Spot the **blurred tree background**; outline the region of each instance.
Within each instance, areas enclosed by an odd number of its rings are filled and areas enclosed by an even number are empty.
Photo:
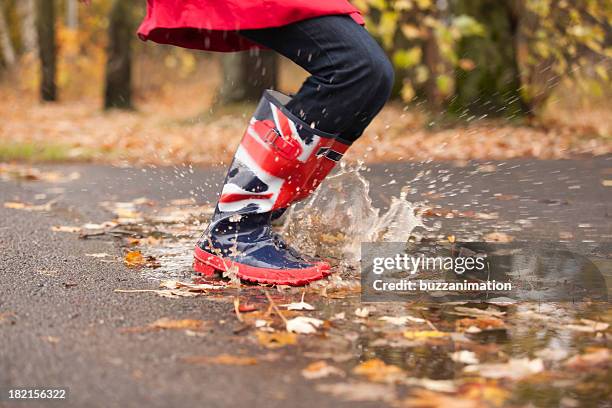
[[[433,118],[465,122],[498,118],[528,124],[537,123],[556,92],[572,103],[584,100],[601,101],[610,95],[610,75],[612,51],[612,1],[601,0],[352,0],[365,16],[368,29],[388,54],[396,69],[395,104],[405,110],[418,110]],[[139,41],[134,33],[145,12],[145,0],[94,0],[90,7],[81,7],[76,0],[0,0],[0,91],[22,98],[35,94],[38,100],[63,104],[73,101],[95,100],[98,108],[142,111],[149,101],[155,101],[168,111],[183,111],[187,101],[200,104],[200,111],[185,113],[201,119],[214,110],[227,112],[233,106],[255,102],[263,89],[271,87],[295,93],[307,73],[270,51],[255,50],[231,54],[205,53]]]
[[[600,93],[609,85],[612,3],[605,0],[436,0],[355,0],[354,3],[365,13],[368,28],[388,53],[398,71],[395,96],[406,102],[424,101],[430,109],[466,114],[517,116],[536,114],[559,82],[568,80],[588,91]],[[132,108],[132,59],[143,60],[157,67],[164,66],[184,76],[193,72],[197,63],[213,57],[193,52],[141,44],[133,34],[144,11],[144,2],[133,0],[98,0],[89,8],[80,8],[77,0],[0,0],[0,29],[1,65],[4,71],[18,69],[28,87],[39,83],[42,100],[56,100],[56,88],[82,88],[79,82],[86,79],[93,80],[104,90],[105,107]],[[219,60],[224,77],[218,90],[219,102],[230,103],[256,99],[263,88],[278,86],[278,58],[266,50],[223,55]],[[35,79],[28,70],[35,63],[40,63],[40,77]],[[99,83],[102,66],[105,70],[104,86]],[[37,51],[39,61],[32,61]]]

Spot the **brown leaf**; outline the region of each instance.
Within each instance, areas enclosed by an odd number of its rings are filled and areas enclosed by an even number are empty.
[[[505,233],[501,232],[492,232],[485,235],[484,235],[483,239],[487,242],[497,242],[506,243],[511,242],[515,239],[513,237]]]
[[[345,376],[345,372],[340,369],[330,365],[324,361],[318,361],[310,364],[301,371],[302,375],[307,379],[318,379],[327,377],[333,375]]]
[[[204,328],[205,322],[201,320],[192,319],[188,319],[174,320],[166,318],[161,318],[148,325],[151,327],[157,329],[184,330],[200,330]]]
[[[505,325],[504,321],[500,319],[495,317],[483,316],[484,317],[470,318],[465,318],[457,320],[455,323],[457,331],[470,331],[470,328],[476,328],[480,331],[485,330],[492,330],[505,329]]]
[[[185,357],[182,359],[185,363],[203,365],[211,364],[220,365],[231,365],[244,366],[255,365],[259,362],[255,357],[238,356],[226,354],[222,354],[213,357],[207,356],[193,356]]]
[[[256,334],[259,344],[267,348],[272,349],[280,348],[289,345],[293,345],[297,344],[297,338],[296,334],[288,332],[274,332],[270,333],[268,332],[258,331]]]
[[[380,382],[391,382],[397,379],[403,375],[403,371],[400,367],[393,365],[389,365],[380,359],[374,358],[361,363],[353,369],[353,373],[367,377],[369,381]]]

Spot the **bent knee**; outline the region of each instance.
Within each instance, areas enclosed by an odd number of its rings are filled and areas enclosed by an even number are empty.
[[[394,70],[392,64],[382,50],[378,47],[370,50],[363,50],[364,54],[360,55],[360,61],[353,72],[354,78],[361,78],[358,85],[364,98],[368,99],[373,98],[380,99],[384,102],[389,98],[394,82]]]

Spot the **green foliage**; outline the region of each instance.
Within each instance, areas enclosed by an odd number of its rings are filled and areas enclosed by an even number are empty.
[[[466,61],[460,61],[456,52],[456,45],[463,37],[484,35],[484,27],[469,15],[449,15],[448,11],[437,6],[430,0],[360,0],[354,2],[366,15],[367,27],[379,40],[383,47],[390,56],[398,73],[398,83],[396,87],[396,93],[400,94],[405,101],[409,101],[418,95],[430,99],[442,99],[451,95],[453,90],[453,76],[449,74],[449,70],[461,63],[465,65]]]
[[[610,59],[612,55],[610,22],[612,14],[612,2],[605,0],[509,0],[504,2],[483,0],[450,0],[446,2],[436,2],[429,0],[357,0],[353,3],[364,12],[368,29],[379,41],[390,57],[397,71],[396,92],[407,102],[419,96],[439,105],[457,93],[461,80],[475,88],[467,100],[477,100],[476,94],[506,94],[505,98],[531,109],[536,109],[544,103],[556,83],[562,78],[574,81],[586,90],[597,93],[604,92],[595,84],[609,84]]]
[[[587,93],[597,95],[603,92],[602,86],[610,86],[609,72],[611,67],[610,60],[612,56],[612,30],[610,24],[612,16],[612,2],[605,0],[584,0],[578,1],[556,0],[523,0],[521,14],[521,44],[518,50],[522,69],[522,97],[535,108],[541,106],[551,93],[551,85],[563,81],[571,81]]]

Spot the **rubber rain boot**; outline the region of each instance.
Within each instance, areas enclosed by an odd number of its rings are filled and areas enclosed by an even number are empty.
[[[232,269],[241,280],[266,284],[302,285],[322,278],[331,272],[327,263],[302,255],[288,245],[273,231],[270,223],[273,212],[287,207],[297,200],[307,197],[313,189],[309,188],[315,175],[318,181],[322,163],[334,162],[343,154],[333,150],[337,137],[312,128],[284,108],[290,97],[275,91],[268,90],[264,94],[238,148],[225,180],[219,200],[210,223],[195,248],[194,270],[207,275]]]

